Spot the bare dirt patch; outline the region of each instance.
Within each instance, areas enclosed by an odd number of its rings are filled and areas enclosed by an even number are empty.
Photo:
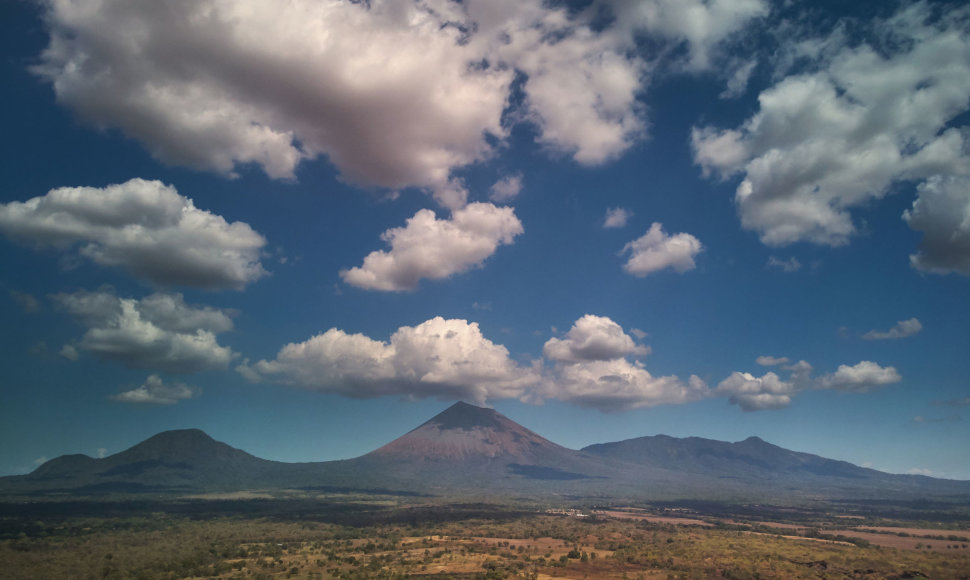
[[[897,534],[904,533],[913,536],[941,536],[955,535],[970,538],[970,530],[951,530],[941,529],[919,528],[896,527],[888,526],[860,526],[856,529],[860,531],[870,531]]]
[[[809,537],[798,535],[785,535],[769,534],[761,532],[746,531],[748,532],[742,532],[746,535],[761,536],[791,540],[815,542],[838,545],[855,546],[852,543],[844,541]]]
[[[796,534],[803,534],[807,531],[808,527],[777,522],[763,521],[757,522],[748,522],[749,525],[754,524],[774,529],[789,531]]]
[[[827,532],[844,536],[863,539],[874,545],[909,550],[935,550],[943,552],[958,550],[964,553],[970,552],[970,544],[946,540],[932,539],[917,537],[902,537],[888,533],[880,533],[852,530],[834,530]]]
[[[686,517],[666,516],[651,515],[646,513],[617,510],[599,510],[592,512],[597,516],[638,521],[647,521],[655,523],[678,525],[693,525],[707,527],[713,527],[714,524],[699,519]]]

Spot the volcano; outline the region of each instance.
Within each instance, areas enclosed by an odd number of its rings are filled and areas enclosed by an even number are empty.
[[[608,462],[593,455],[563,447],[544,438],[492,409],[458,402],[413,430],[370,453],[354,460],[363,470],[379,470],[402,486],[417,480],[436,489],[441,487],[506,489],[530,481],[553,483],[605,478],[613,470]]]
[[[86,492],[174,492],[200,489],[227,490],[264,485],[280,475],[294,472],[290,464],[261,459],[212,438],[197,428],[162,432],[126,450],[102,459],[97,459],[82,455],[65,455],[44,463],[26,478],[32,487],[56,491],[72,490]]]

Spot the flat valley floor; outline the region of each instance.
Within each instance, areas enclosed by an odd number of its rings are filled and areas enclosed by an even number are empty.
[[[608,506],[420,502],[408,497],[278,497],[258,496],[181,499],[135,499],[0,503],[0,569],[8,579],[91,578],[179,579],[188,578],[256,579],[397,578],[647,578],[970,578],[970,514],[965,506],[923,504],[893,505],[886,503],[789,507],[705,503]]]

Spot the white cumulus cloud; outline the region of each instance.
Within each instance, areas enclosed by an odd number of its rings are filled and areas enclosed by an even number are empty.
[[[543,396],[605,411],[617,411],[668,404],[681,404],[696,401],[707,395],[707,385],[698,377],[692,375],[686,382],[675,376],[656,377],[650,374],[639,361],[630,361],[624,358],[558,364],[553,376],[541,392]]]
[[[124,183],[101,188],[81,187],[59,188],[24,202],[0,203],[0,231],[12,238],[42,247],[68,248],[76,245],[80,254],[101,265],[120,267],[135,276],[162,285],[181,285],[205,288],[241,288],[267,274],[260,262],[260,253],[267,241],[244,222],[228,223],[223,217],[196,208],[192,200],[181,195],[172,187],[157,181],[133,179]]]
[[[216,334],[233,329],[232,321],[226,312],[209,307],[199,307],[186,304],[182,295],[157,293],[140,300],[132,298],[120,298],[112,290],[104,289],[93,292],[79,291],[74,293],[53,295],[52,299],[88,329],[76,345],[81,350],[92,353],[100,358],[120,363],[130,368],[144,368],[175,373],[184,373],[225,369],[234,356],[231,349],[218,344]],[[61,353],[69,354],[77,351],[65,351]]]
[[[935,177],[918,186],[918,196],[911,208],[902,214],[904,219],[913,230],[922,231],[924,235],[917,252],[910,256],[910,264],[918,270],[940,274],[955,272],[970,277],[970,177]]]
[[[902,380],[901,376],[893,366],[883,367],[876,363],[869,361],[862,361],[854,365],[840,365],[835,373],[829,374],[822,377],[817,381],[817,388],[838,390],[843,391],[861,393],[890,384],[896,383]]]
[[[651,352],[649,348],[638,344],[624,332],[621,326],[609,318],[588,314],[576,321],[563,339],[551,338],[544,344],[543,353],[547,359],[561,362],[604,361],[616,359],[631,355],[645,356]]]
[[[687,233],[680,233],[673,235],[669,235],[664,232],[660,223],[654,222],[648,232],[643,236],[625,245],[622,251],[623,255],[629,252],[630,256],[623,267],[626,272],[638,277],[642,277],[669,267],[680,273],[695,269],[694,257],[703,250],[703,246],[697,238]]]
[[[734,372],[720,383],[711,393],[715,395],[727,395],[731,403],[738,405],[743,411],[753,411],[782,408],[788,406],[797,389],[793,382],[782,380],[775,372],[769,372],[760,377],[756,377],[749,373],[739,372]]]
[[[934,19],[928,3],[914,3],[887,20],[873,20],[869,38],[878,44],[850,44],[841,28],[823,41],[808,41],[801,43],[804,66],[759,94],[759,111],[735,129],[694,128],[692,138],[695,159],[706,175],[715,172],[725,178],[741,174],[735,197],[743,228],[758,232],[763,243],[776,247],[801,241],[834,246],[846,244],[857,231],[852,212],[887,194],[895,182],[943,176],[966,176],[970,171],[965,127],[950,125],[970,107],[970,35],[966,34],[970,13],[966,7],[950,10],[945,17]],[[914,266],[933,271],[935,259],[943,259],[939,269],[960,271],[959,260],[947,263],[966,249],[953,218],[943,219],[931,206],[950,203],[934,196],[931,185],[924,206],[911,211],[910,226],[928,232],[921,253],[914,256]],[[932,233],[929,224],[944,226],[940,234]]]
[[[538,401],[549,397],[604,411],[614,411],[668,404],[680,404],[698,400],[704,397],[708,390],[706,384],[696,376],[691,376],[686,382],[675,376],[656,377],[647,371],[641,362],[628,360],[628,356],[644,356],[650,353],[650,348],[638,344],[624,332],[621,326],[609,318],[587,314],[576,321],[563,339],[551,338],[544,344],[543,355],[554,364],[548,369],[542,387],[529,395],[527,399]]]
[[[181,400],[193,398],[197,393],[194,389],[182,383],[177,383],[167,386],[158,374],[154,374],[149,376],[143,384],[137,388],[114,395],[109,398],[120,402],[141,404],[172,405]]]
[[[796,395],[807,390],[832,390],[861,393],[901,381],[902,377],[894,367],[883,367],[871,361],[862,361],[854,365],[840,365],[835,372],[812,378],[813,366],[804,360],[788,365],[789,359],[764,356],[757,359],[758,364],[764,366],[779,366],[790,374],[785,379],[772,371],[758,377],[746,372],[734,372],[709,392],[713,396],[727,396],[731,404],[738,405],[743,411],[756,411],[788,407]]]
[[[268,380],[303,388],[355,398],[369,398],[391,395],[409,398],[436,398],[444,400],[465,400],[484,403],[488,400],[521,397],[527,389],[539,382],[539,374],[531,368],[520,366],[510,359],[506,348],[490,341],[482,335],[477,323],[436,317],[413,327],[401,327],[386,342],[332,328],[301,343],[291,343],[282,348],[275,359],[243,364],[237,369],[250,380]]]
[[[426,209],[418,211],[403,228],[393,228],[382,234],[382,239],[390,245],[389,251],[377,250],[366,256],[361,266],[342,271],[341,276],[346,283],[365,289],[387,291],[403,291],[415,289],[422,278],[443,279],[479,266],[497,250],[498,246],[511,244],[516,236],[523,232],[522,225],[511,207],[499,207],[489,203],[473,203],[452,213],[451,219],[438,219],[433,211]]]

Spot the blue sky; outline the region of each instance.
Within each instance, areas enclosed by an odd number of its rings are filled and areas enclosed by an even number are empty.
[[[8,2],[0,6],[4,182],[0,192],[0,369],[0,474],[24,473],[63,453],[112,454],[166,429],[194,427],[261,457],[290,461],[339,459],[363,454],[404,433],[458,399],[489,405],[552,440],[570,447],[660,433],[735,441],[754,435],[785,447],[890,471],[970,479],[970,36],[970,10],[954,2],[857,3],[848,14],[838,3],[741,0],[550,3],[439,0],[342,3],[243,1],[141,2]]]

